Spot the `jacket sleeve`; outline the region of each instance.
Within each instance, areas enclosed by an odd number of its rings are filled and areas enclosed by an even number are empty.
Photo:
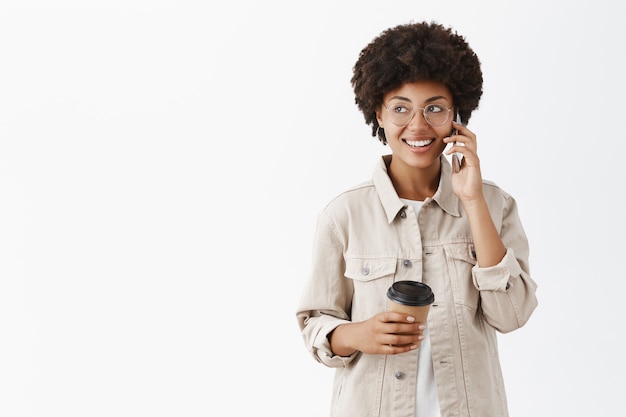
[[[353,283],[344,276],[345,268],[345,261],[343,256],[344,248],[343,240],[338,231],[324,211],[318,218],[314,239],[312,262],[312,270],[297,309],[296,316],[306,347],[316,360],[330,367],[343,367],[353,359],[355,355],[348,357],[340,357],[333,354],[330,345],[329,336],[335,328],[341,324],[349,322],[353,290]]]
[[[499,264],[485,268],[476,265],[472,271],[474,285],[480,292],[482,312],[487,322],[497,330],[503,333],[512,331],[523,326],[528,320],[538,304],[536,294],[537,285],[530,276],[528,259],[529,255],[528,241],[520,220],[516,202],[511,196],[503,194],[500,216],[491,215],[500,231],[501,238],[507,250],[506,254]]]

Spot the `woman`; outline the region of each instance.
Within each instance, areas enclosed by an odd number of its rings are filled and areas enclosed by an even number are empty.
[[[482,74],[478,58],[462,37],[437,23],[420,22],[387,29],[362,50],[354,67],[352,82],[358,106],[375,135],[391,149],[391,154],[382,156],[374,170],[372,179],[337,196],[320,213],[316,231],[311,275],[296,314],[307,348],[319,362],[336,369],[331,415],[335,416],[389,416],[432,417],[447,416],[506,417],[508,413],[495,332],[509,332],[524,325],[536,307],[536,285],[529,275],[529,248],[514,198],[492,183],[482,179],[475,134],[465,126],[482,95]],[[425,324],[406,314],[387,312],[386,291],[392,283],[401,280],[421,281],[431,287],[436,297]],[[460,155],[459,169],[453,169],[445,155],[455,156]]]

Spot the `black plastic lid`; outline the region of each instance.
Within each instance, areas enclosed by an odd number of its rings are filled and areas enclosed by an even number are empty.
[[[431,304],[434,302],[434,295],[431,288],[427,285],[421,282],[413,281],[397,281],[388,289],[387,296],[389,299],[399,304],[414,306],[423,306]]]

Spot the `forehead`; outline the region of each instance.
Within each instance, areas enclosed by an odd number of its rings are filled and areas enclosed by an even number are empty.
[[[436,81],[424,80],[408,83],[404,83],[398,87],[384,94],[383,99],[386,102],[390,100],[397,99],[418,104],[436,101],[440,101],[452,103],[452,95],[446,85]]]

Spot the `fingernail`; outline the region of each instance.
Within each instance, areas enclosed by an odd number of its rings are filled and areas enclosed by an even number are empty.
[[[407,321],[412,322],[416,321],[414,320],[416,319],[412,316],[407,316]]]

